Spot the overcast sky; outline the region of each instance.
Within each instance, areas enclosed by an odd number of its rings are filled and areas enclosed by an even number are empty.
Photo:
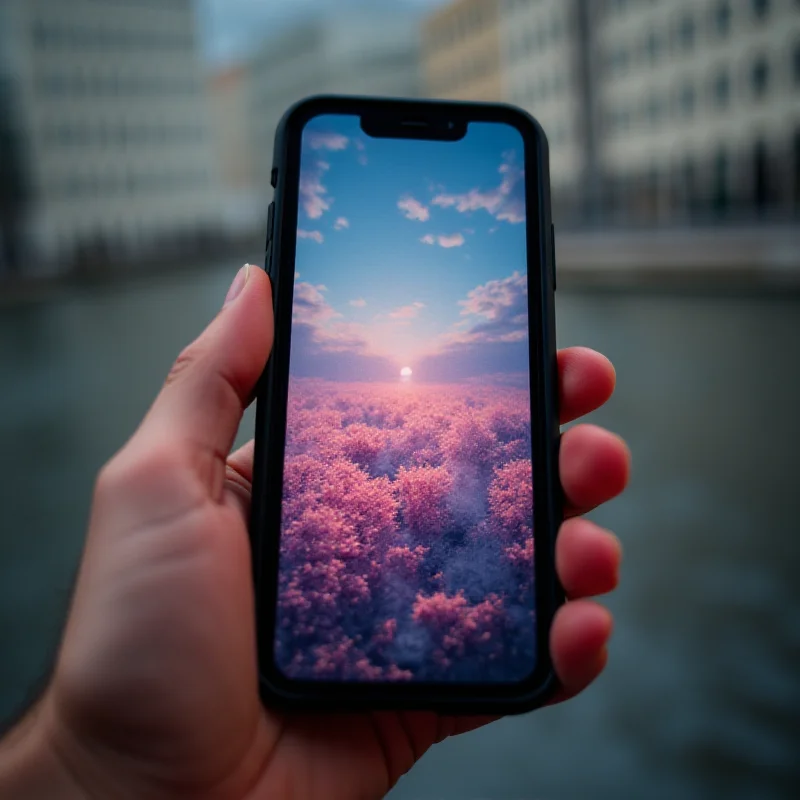
[[[206,55],[213,62],[235,61],[247,52],[255,43],[293,21],[320,10],[329,9],[334,5],[357,4],[366,0],[197,0]],[[369,0],[370,6],[405,7],[422,9],[431,8],[441,4],[445,0]]]

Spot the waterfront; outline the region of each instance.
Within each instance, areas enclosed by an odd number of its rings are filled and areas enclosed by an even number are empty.
[[[611,404],[593,418],[627,437],[635,458],[630,492],[594,516],[620,534],[625,548],[622,589],[609,601],[618,618],[607,673],[584,696],[567,705],[504,722],[439,747],[399,784],[392,799],[555,800],[578,798],[789,798],[798,783],[800,637],[797,522],[800,504],[795,486],[795,450],[800,442],[800,299],[796,296],[715,296],[653,290],[562,293],[558,301],[560,344],[586,344],[606,352],[616,363],[620,389]],[[234,267],[63,292],[49,300],[3,307],[0,313],[0,495],[4,511],[0,540],[0,716],[6,719],[36,686],[52,655],[80,549],[94,472],[128,436],[154,396],[175,355],[218,310]],[[253,427],[249,413],[241,438]]]

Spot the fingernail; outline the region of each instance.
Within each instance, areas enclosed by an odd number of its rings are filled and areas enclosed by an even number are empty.
[[[249,276],[250,266],[248,263],[238,271],[230,287],[225,300],[224,306],[226,306],[235,300],[240,295],[246,284]]]

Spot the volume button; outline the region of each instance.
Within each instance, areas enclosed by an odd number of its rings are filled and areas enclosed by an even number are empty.
[[[273,237],[274,223],[275,206],[274,202],[271,202],[268,208],[267,228],[265,245],[265,249],[269,247]]]
[[[557,287],[557,277],[556,258],[555,235],[554,225],[551,225],[551,254],[552,272],[553,290],[556,291]]]

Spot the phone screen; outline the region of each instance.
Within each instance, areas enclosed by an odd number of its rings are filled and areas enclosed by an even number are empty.
[[[315,116],[304,128],[302,139],[281,525],[275,663],[288,679],[338,682],[515,683],[530,677],[536,662],[532,465],[524,149],[520,131],[503,123],[472,123],[460,141],[371,138],[362,131],[358,115]]]

